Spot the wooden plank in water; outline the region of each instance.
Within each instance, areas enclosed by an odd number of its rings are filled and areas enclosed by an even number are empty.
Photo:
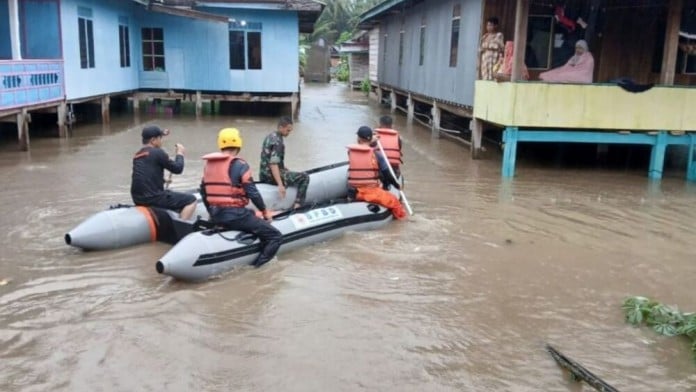
[[[604,381],[576,362],[562,354],[550,345],[546,344],[546,348],[559,365],[570,372],[576,381],[584,381],[598,391],[603,392],[618,392],[618,390]]]

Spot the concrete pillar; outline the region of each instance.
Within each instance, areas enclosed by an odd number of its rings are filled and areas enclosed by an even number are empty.
[[[472,135],[471,146],[471,155],[472,159],[479,159],[481,154],[482,137],[483,127],[482,121],[478,119],[474,118],[470,120],[470,128]]]
[[[110,123],[110,96],[105,96],[101,98],[101,106],[102,124],[106,124]]]
[[[661,179],[662,177],[664,166],[664,161],[667,144],[667,132],[661,131],[654,137],[656,138],[655,143],[652,148],[650,164],[648,176],[652,179]]]
[[[502,176],[505,178],[509,178],[514,177],[515,171],[518,134],[518,129],[515,127],[507,127],[503,133],[504,151],[502,170]]]
[[[59,137],[65,137],[68,135],[66,122],[67,118],[67,103],[64,101],[59,104],[57,111],[57,122],[59,130]]]
[[[19,9],[18,0],[9,0],[8,4],[10,21],[10,36],[11,42],[12,60],[22,60],[21,47],[20,28],[19,13]]]
[[[25,151],[29,149],[30,140],[29,139],[29,122],[31,122],[31,115],[27,111],[27,109],[22,109],[21,113],[17,114],[16,118],[18,131],[18,137],[20,150]]]
[[[431,112],[432,120],[431,136],[434,138],[440,138],[440,129],[441,109],[438,107],[437,102],[433,101]]]
[[[202,100],[201,93],[200,91],[196,91],[195,106],[195,113],[196,117],[200,117],[202,113]]]
[[[413,122],[415,109],[415,104],[413,99],[412,98],[411,94],[408,95],[407,106],[407,120],[410,125]]]
[[[391,112],[394,113],[397,107],[397,98],[396,93],[392,90],[390,93],[391,107]]]
[[[382,104],[383,98],[383,92],[382,88],[378,86],[376,90],[377,94],[377,98],[378,104]]]

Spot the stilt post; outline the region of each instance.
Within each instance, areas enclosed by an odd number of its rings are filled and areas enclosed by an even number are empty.
[[[666,150],[667,142],[667,132],[663,131],[659,131],[655,137],[655,143],[652,148],[649,171],[648,176],[652,179],[661,179],[663,174],[665,154]]]
[[[431,138],[440,138],[440,126],[441,114],[441,110],[438,106],[436,101],[433,101],[431,112],[432,119]]]
[[[411,94],[408,95],[407,104],[407,121],[410,125],[413,122],[415,110],[415,104]]]
[[[476,118],[472,118],[470,122],[470,128],[472,133],[471,148],[471,155],[472,159],[479,159],[481,154],[482,139],[482,135],[483,127],[482,121]]]
[[[518,127],[507,127],[503,134],[504,148],[504,152],[502,168],[502,176],[506,178],[514,177],[516,161],[516,155],[518,136]]]
[[[29,134],[29,122],[31,121],[31,117],[27,110],[28,109],[22,109],[22,111],[16,115],[18,133],[19,147],[21,151],[28,151],[30,143]]]

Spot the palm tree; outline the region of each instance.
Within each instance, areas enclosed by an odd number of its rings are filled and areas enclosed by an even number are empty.
[[[350,37],[355,31],[355,29],[360,20],[360,15],[367,10],[380,2],[380,0],[329,0],[326,5],[322,13],[315,24],[314,33],[309,37],[309,41],[312,42],[319,38],[324,38],[329,44],[340,43]]]

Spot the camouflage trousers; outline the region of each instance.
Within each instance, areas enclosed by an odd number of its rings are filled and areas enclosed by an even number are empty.
[[[303,172],[298,172],[283,170],[281,170],[281,177],[286,187],[297,186],[297,193],[295,203],[302,205],[305,201],[308,186],[310,180],[309,175]],[[277,185],[272,177],[269,178],[263,177],[259,179],[262,182]]]

